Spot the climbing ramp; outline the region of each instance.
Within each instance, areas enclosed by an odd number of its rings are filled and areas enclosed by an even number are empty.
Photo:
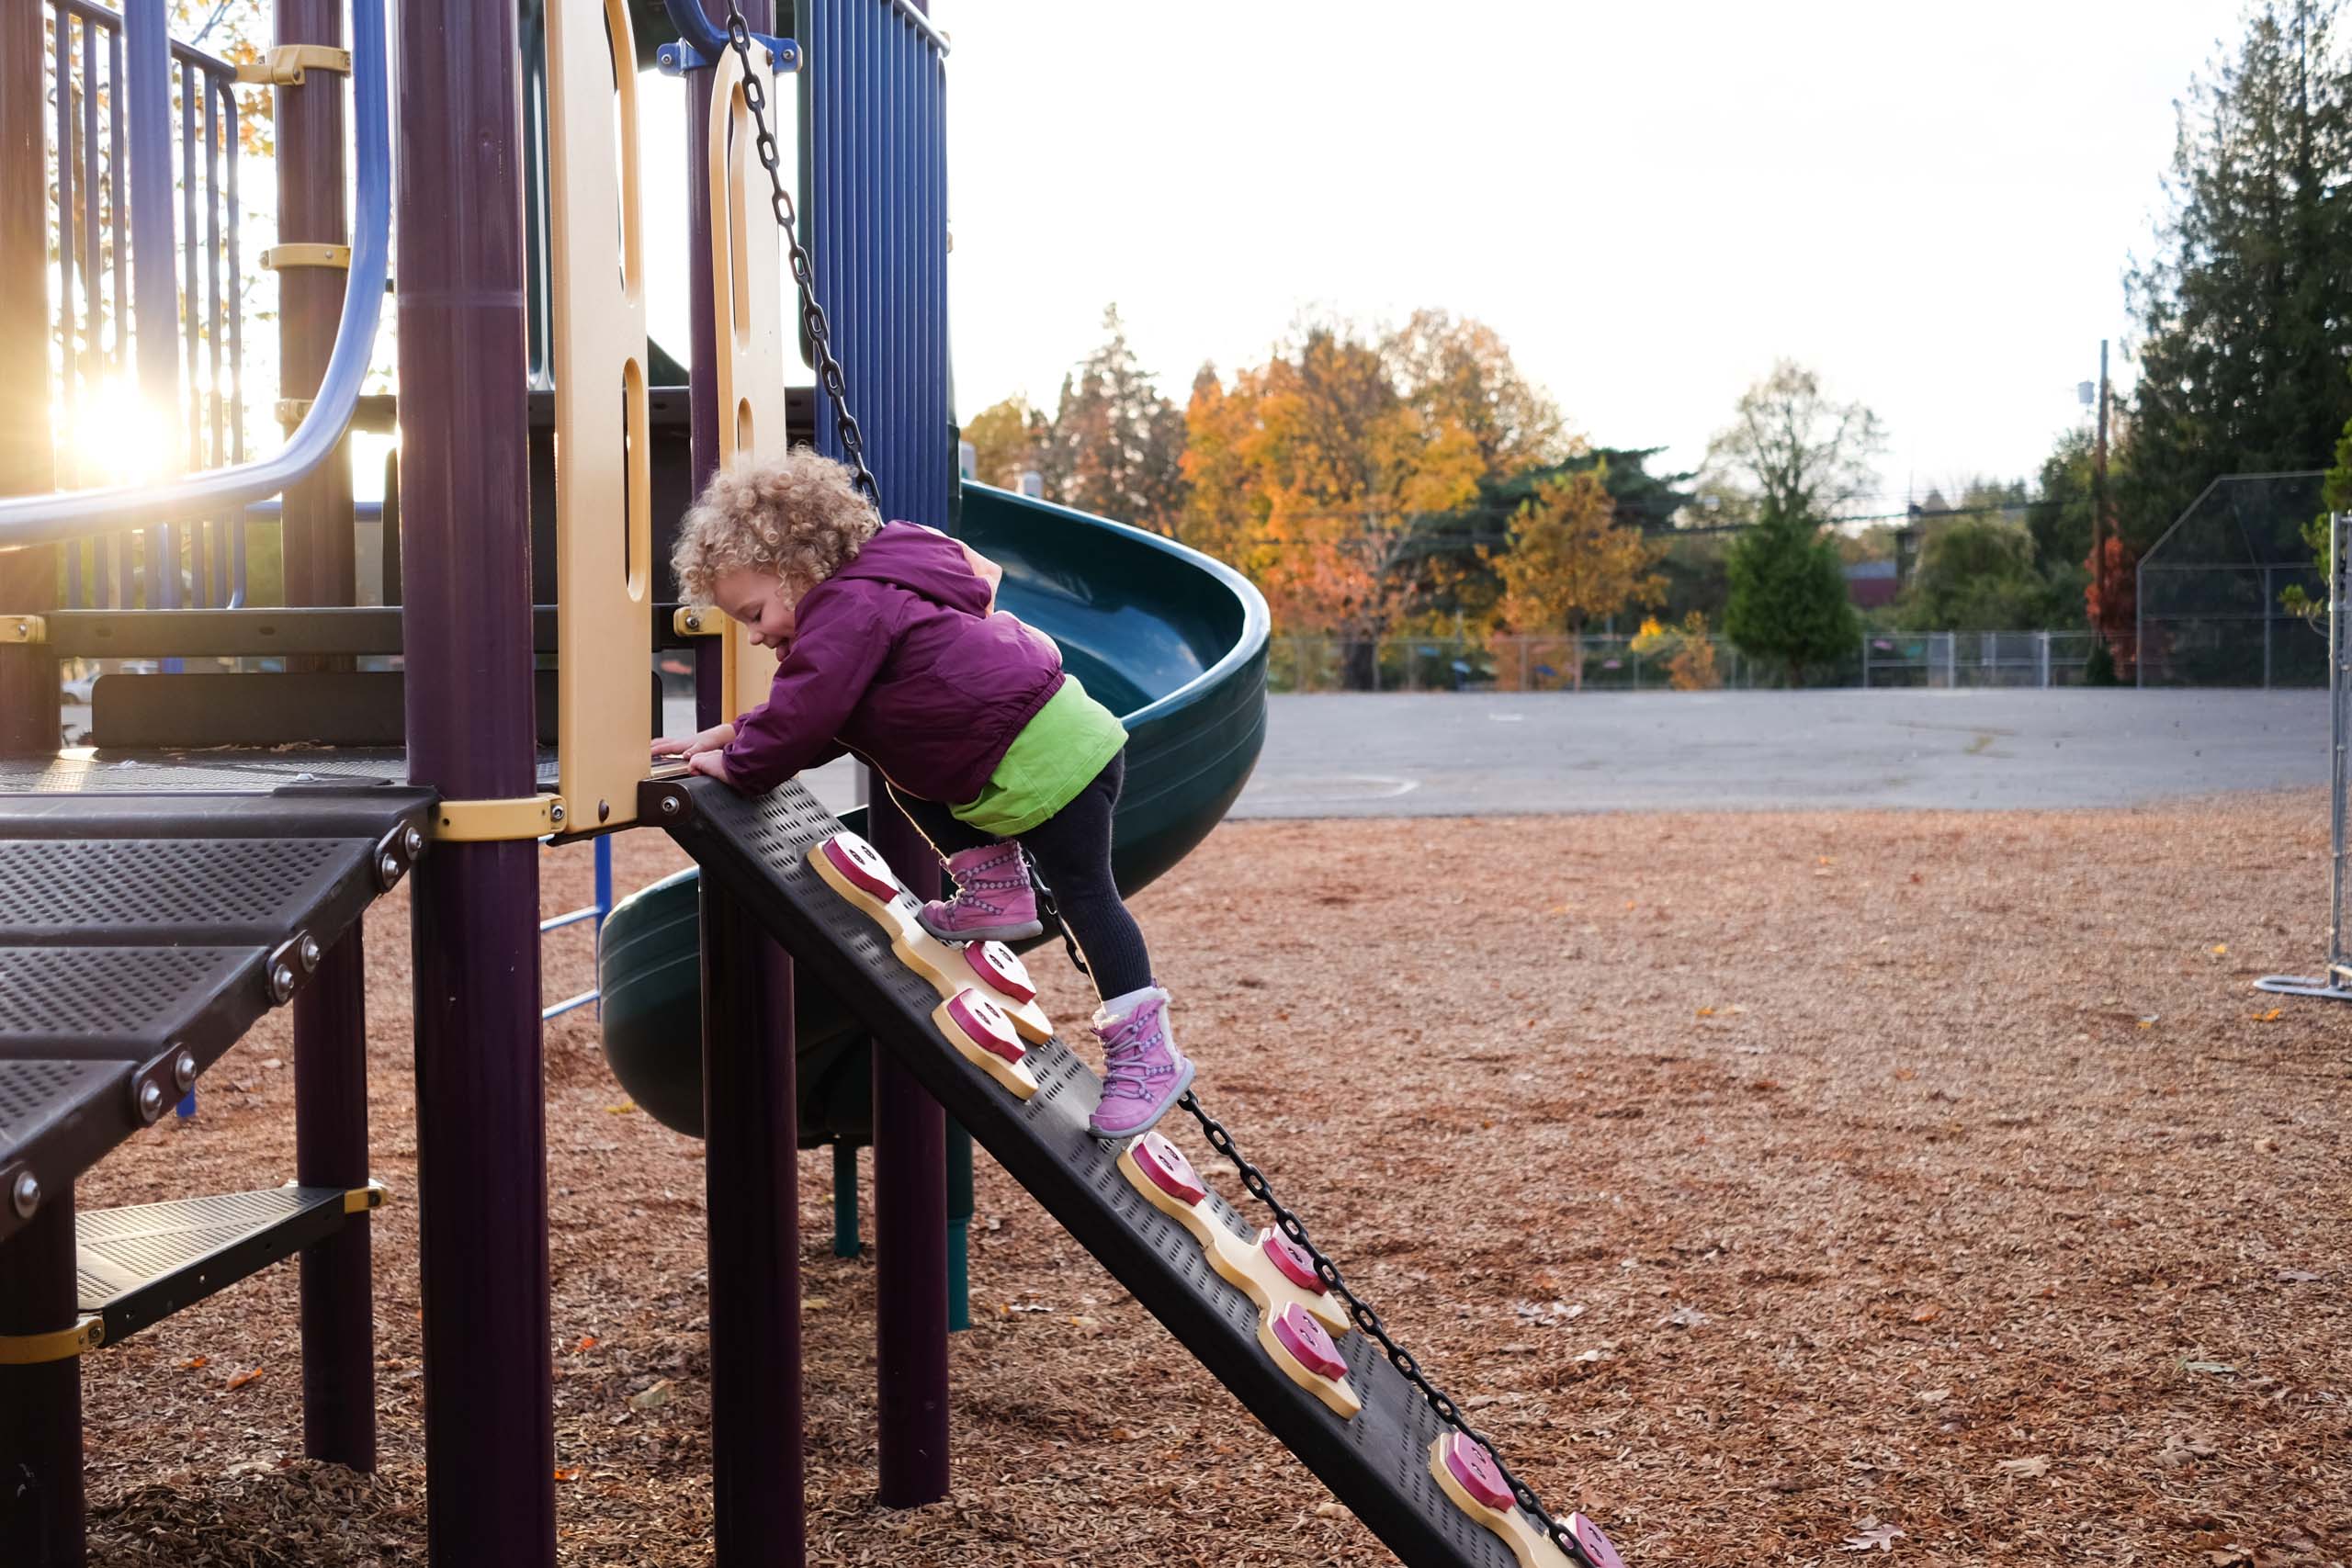
[[[1253,1226],[1200,1181],[1169,1141],[1150,1136],[1122,1148],[1086,1131],[1098,1089],[1094,1075],[1052,1033],[1009,955],[933,943],[910,919],[884,863],[797,783],[754,799],[708,779],[683,778],[642,785],[639,818],[659,823],[793,955],[803,975],[831,990],[1011,1174],[1411,1568],[1495,1568],[1617,1561],[1604,1536],[1578,1516],[1575,1558],[1538,1534],[1483,1454],[1442,1421],[1418,1390],[1331,1303],[1305,1258]]]

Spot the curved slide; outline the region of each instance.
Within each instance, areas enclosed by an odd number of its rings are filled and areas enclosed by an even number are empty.
[[[1068,670],[1123,718],[1129,733],[1127,776],[1115,823],[1114,876],[1129,895],[1171,868],[1217,825],[1243,787],[1263,746],[1268,619],[1262,597],[1232,569],[1166,539],[1104,519],[968,482],[964,486],[960,536],[1004,567],[1000,604],[1057,639]],[[605,923],[600,951],[605,1050],[616,1076],[643,1110],[677,1132],[701,1134],[698,871],[691,869],[651,885],[616,905]],[[796,1013],[803,1144],[865,1135],[871,1083],[864,1036],[831,992],[811,984],[798,987]],[[843,819],[863,833],[862,811]]]

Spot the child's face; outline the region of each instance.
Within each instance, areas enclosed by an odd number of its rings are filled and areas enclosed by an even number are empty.
[[[724,574],[714,584],[714,597],[723,612],[747,626],[753,644],[780,649],[790,641],[795,628],[795,602],[780,578],[773,572],[747,570]]]

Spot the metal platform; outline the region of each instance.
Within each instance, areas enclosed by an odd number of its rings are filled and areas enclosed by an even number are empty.
[[[1034,1048],[1026,1058],[1042,1087],[1026,1103],[1013,1099],[950,1048],[931,1021],[937,993],[893,956],[874,922],[827,886],[805,861],[808,849],[841,827],[797,783],[753,800],[707,778],[645,784],[642,819],[664,823],[678,842],[790,951],[811,980],[832,990],[956,1119],[1216,1377],[1410,1568],[1513,1568],[1512,1551],[1448,1499],[1430,1473],[1430,1445],[1444,1429],[1423,1400],[1359,1332],[1338,1341],[1364,1409],[1344,1421],[1276,1368],[1259,1344],[1254,1305],[1210,1269],[1200,1247],[1177,1223],[1152,1207],[1117,1170],[1114,1149],[1086,1132],[1097,1089],[1092,1073],[1058,1041]],[[1217,1217],[1245,1239],[1258,1228],[1213,1197]]]
[[[323,953],[414,863],[435,796],[401,784],[374,758],[202,753],[149,760],[64,755],[48,761],[0,762],[0,1243],[116,1145],[155,1119],[264,1012],[292,998]]]
[[[78,1307],[104,1323],[103,1345],[110,1345],[332,1235],[343,1227],[348,1213],[371,1209],[381,1195],[378,1188],[351,1193],[340,1188],[290,1187],[76,1213]]]

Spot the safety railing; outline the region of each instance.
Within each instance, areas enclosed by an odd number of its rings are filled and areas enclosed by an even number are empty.
[[[602,925],[614,906],[612,852],[612,838],[600,836],[594,843],[594,903],[541,920],[541,936],[593,920],[594,935],[600,939]],[[542,1008],[543,1021],[601,1001],[601,987],[592,988]]]
[[[87,482],[91,466],[153,462],[170,424],[163,416],[125,423],[125,410],[151,405],[155,389],[138,387],[132,363],[133,336],[178,338],[185,464],[200,468],[244,460],[239,116],[235,66],[184,41],[169,40],[167,88],[175,114],[138,102],[126,69],[126,27],[159,25],[85,0],[48,0],[57,252],[52,364],[58,377],[60,470],[76,483]],[[231,606],[243,603],[244,535],[229,511],[129,534],[102,536],[64,554],[64,603],[73,607]],[[137,256],[175,249],[170,179],[133,179],[142,160],[176,169],[178,287],[137,299],[130,278]],[[143,367],[158,363],[152,349],[139,355]]]
[[[246,505],[274,495],[311,473],[333,454],[354,413],[374,349],[390,265],[390,182],[387,40],[382,0],[352,0],[351,23],[356,209],[346,291],[337,335],[317,394],[281,451],[260,460],[241,462],[236,439],[228,435],[231,461],[187,477],[158,483],[125,483],[0,501],[0,547],[80,540],[201,519],[238,516]],[[84,68],[95,61],[106,24],[90,18],[115,15],[85,0],[62,0],[62,12],[82,25]],[[161,535],[156,548],[140,562],[142,575],[152,569],[156,587],[149,604],[162,604],[166,560],[178,558]],[[134,226],[132,257],[114,257],[115,323],[119,352],[122,278],[138,248]],[[134,85],[128,75],[108,79],[115,99],[126,101]],[[143,36],[135,30],[121,36],[126,62],[139,52]],[[85,94],[80,118],[85,135],[97,121]],[[232,526],[228,550],[232,562],[241,531]],[[164,8],[153,0],[135,0],[160,18]],[[119,202],[118,164],[108,173]],[[230,317],[237,301],[223,296]]]

